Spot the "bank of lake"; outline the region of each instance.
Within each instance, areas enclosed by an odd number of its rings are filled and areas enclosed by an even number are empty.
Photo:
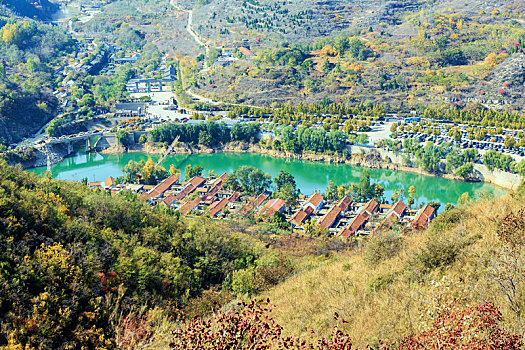
[[[330,179],[337,184],[357,183],[364,168],[353,165],[278,158],[256,153],[200,153],[196,154],[178,154],[168,155],[161,164],[168,169],[171,164],[182,171],[187,164],[198,165],[204,167],[204,176],[210,170],[214,170],[216,174],[230,173],[243,165],[248,165],[256,167],[274,176],[281,170],[289,171],[295,178],[299,189],[305,194],[310,194],[316,190],[324,192]],[[417,203],[432,201],[438,201],[444,204],[449,203],[456,203],[459,196],[466,192],[472,197],[504,195],[506,191],[492,184],[467,182],[386,169],[368,169],[374,182],[381,184],[385,189],[385,199],[390,200],[394,190],[403,189],[406,198],[410,186],[415,186]],[[110,176],[117,177],[123,174],[121,169],[131,160],[135,161],[146,160],[150,157],[155,161],[159,160],[159,155],[136,152],[130,152],[121,154],[87,154],[79,153],[71,157],[66,158],[61,162],[52,166],[51,171],[53,177],[58,179],[79,181],[85,177],[90,181],[100,181]],[[44,174],[48,169],[42,167],[32,169],[35,173]]]

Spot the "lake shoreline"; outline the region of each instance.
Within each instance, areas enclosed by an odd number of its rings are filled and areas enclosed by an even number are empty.
[[[241,153],[253,153],[278,158],[305,161],[321,162],[339,164],[344,164],[366,168],[390,170],[398,171],[431,177],[436,177],[454,181],[459,181],[469,183],[474,183],[479,182],[488,183],[505,190],[515,190],[517,186],[509,181],[493,181],[486,177],[481,178],[475,177],[467,179],[451,174],[437,174],[429,172],[417,167],[411,167],[395,162],[390,159],[383,159],[376,148],[370,148],[368,153],[352,153],[348,159],[340,155],[331,155],[310,153],[306,152],[302,153],[296,153],[264,148],[256,144],[250,144],[242,142],[232,142],[227,144],[216,147],[191,146],[182,144],[174,148],[168,155],[186,154]],[[116,155],[126,153],[144,153],[150,155],[159,155],[164,153],[166,149],[163,147],[157,147],[150,145],[135,144],[127,148],[121,146],[111,147],[99,153],[105,154]]]

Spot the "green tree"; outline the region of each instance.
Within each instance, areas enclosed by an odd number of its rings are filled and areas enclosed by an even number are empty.
[[[473,164],[471,163],[467,163],[459,167],[455,170],[455,174],[458,176],[465,178],[469,177],[473,172],[474,168]]]
[[[277,189],[277,191],[280,191],[283,186],[287,184],[290,184],[295,190],[296,186],[296,183],[294,177],[289,173],[283,170],[282,169],[274,179]]]
[[[128,145],[128,141],[129,135],[127,131],[123,129],[119,129],[115,134],[116,139],[118,143],[119,144],[124,146]]]
[[[198,165],[192,166],[191,164],[187,164],[185,167],[185,174],[186,180],[188,180],[196,176],[202,176],[203,168],[203,167]]]

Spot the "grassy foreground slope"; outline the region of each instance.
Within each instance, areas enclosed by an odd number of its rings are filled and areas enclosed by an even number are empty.
[[[329,260],[320,266],[309,268],[262,295],[269,298],[275,306],[273,316],[284,328],[285,333],[308,339],[328,335],[335,323],[333,314],[337,313],[349,323],[338,324],[340,329],[349,334],[357,348],[365,348],[367,344],[378,345],[378,340],[398,341],[410,335],[429,329],[439,314],[448,309],[462,309],[490,301],[500,308],[503,315],[502,327],[509,331],[523,334],[521,311],[525,305],[525,239],[525,206],[524,193],[522,188],[519,192],[503,198],[480,200],[440,214],[427,231],[400,236],[393,234],[383,234],[372,238],[354,253]],[[315,336],[309,330],[315,330]]]

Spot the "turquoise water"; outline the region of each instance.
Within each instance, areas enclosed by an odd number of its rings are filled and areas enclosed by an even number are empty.
[[[199,165],[205,168],[204,174],[213,169],[216,173],[231,172],[243,165],[249,165],[259,168],[273,176],[277,175],[280,170],[289,171],[295,178],[299,189],[305,194],[309,194],[316,190],[324,191],[330,179],[338,184],[349,183],[358,183],[363,168],[344,164],[336,164],[275,158],[269,156],[252,153],[216,153],[212,154],[176,155],[169,156],[161,163],[167,170],[172,163],[177,168],[183,170],[186,164]],[[406,194],[410,186],[415,186],[417,202],[438,201],[442,203],[456,203],[458,198],[466,191],[471,197],[486,195],[500,196],[507,192],[491,184],[466,182],[383,169],[369,169],[373,181],[379,183],[385,187],[385,198],[389,201],[394,190],[403,189]],[[121,168],[125,166],[129,160],[138,161],[150,157],[155,161],[160,157],[154,155],[150,156],[142,153],[128,153],[120,155],[78,154],[52,166],[51,170],[53,177],[58,179],[79,181],[86,176],[90,182],[103,180],[109,176],[116,177],[122,175]],[[31,169],[37,173],[42,174],[46,172],[46,167]]]

